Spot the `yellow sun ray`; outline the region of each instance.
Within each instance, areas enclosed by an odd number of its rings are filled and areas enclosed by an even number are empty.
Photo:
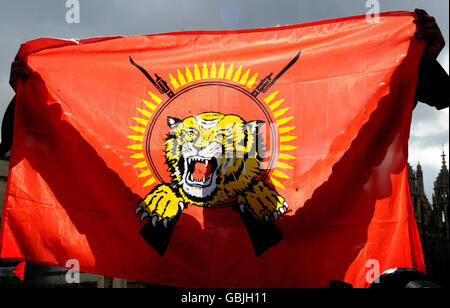
[[[157,106],[148,101],[144,99],[142,101],[147,107],[153,111],[155,111],[157,107]]]
[[[272,177],[269,178],[269,183],[273,184],[276,187],[280,188],[285,189],[285,186],[279,182],[279,181]]]
[[[221,66],[220,66],[217,78],[219,79],[223,79],[224,78],[225,68],[225,64],[226,63],[222,62]]]
[[[274,117],[277,118],[278,118],[287,112],[290,108],[288,107],[286,108],[284,108],[279,110],[274,113],[273,114]]]
[[[137,126],[129,126],[129,128],[137,132],[141,133],[145,133],[145,127]]]
[[[194,66],[194,77],[196,81],[199,80],[201,80],[201,77],[199,69],[196,63]]]
[[[278,100],[272,104],[270,105],[269,106],[269,107],[271,110],[272,111],[278,108],[285,100],[283,97],[282,99]]]
[[[180,85],[181,86],[185,85],[187,83],[184,76],[179,69],[177,70],[178,78]]]
[[[292,115],[291,117],[286,117],[276,121],[277,125],[280,126],[281,126],[287,123],[293,119]]]
[[[258,74],[259,73],[255,73],[250,79],[247,84],[246,86],[250,89],[252,88],[257,78]]]
[[[148,167],[147,163],[146,161],[142,161],[138,163],[133,166],[133,168],[143,168]]]
[[[277,169],[274,169],[272,175],[273,176],[284,179],[290,179],[290,177],[283,172]]]
[[[137,150],[142,150],[143,148],[143,144],[131,144],[133,145],[128,145],[127,147],[128,149]]]
[[[137,117],[133,117],[133,119],[137,122],[146,126],[147,126],[148,122],[147,120]]]
[[[145,157],[144,158],[144,153],[140,152],[142,153],[137,153],[130,156],[130,158],[137,159],[144,159]]]
[[[286,145],[282,144],[281,146],[280,144],[280,151],[288,151],[293,150],[297,148],[297,146],[290,145]]]
[[[276,168],[285,169],[290,169],[290,170],[294,169],[292,165],[279,161],[278,161],[276,165]]]
[[[217,72],[216,71],[216,65],[214,61],[212,64],[210,75],[210,78],[215,79],[216,77]]]
[[[282,160],[295,160],[296,158],[297,157],[284,153],[279,153],[278,158]]]
[[[203,63],[202,72],[202,79],[207,79],[209,78],[209,74],[208,67],[206,63]]]
[[[226,74],[225,79],[230,80],[231,80],[233,72],[233,69],[234,63],[231,63],[228,69]]]
[[[145,170],[138,175],[139,178],[146,177],[150,176],[151,174],[151,173],[150,169],[147,169]]]
[[[269,104],[276,96],[279,92],[278,90],[274,92],[267,96],[264,100],[266,104]]]
[[[240,65],[238,69],[235,73],[233,78],[232,81],[237,82],[239,82],[239,78],[241,74],[242,70],[242,65]]]
[[[295,129],[297,127],[293,126],[288,126],[290,127],[283,127],[279,128],[279,133],[280,135],[283,134],[287,133]]]
[[[250,67],[244,74],[239,82],[241,85],[245,85],[247,81],[248,77],[250,73]]]
[[[187,82],[189,83],[194,81],[192,74],[188,66],[185,67],[186,73]]]
[[[143,186],[143,187],[147,187],[153,185],[156,181],[157,180],[153,177],[151,177],[151,178],[146,181],[146,182]]]
[[[298,138],[297,136],[280,136],[280,141],[281,143],[286,142],[288,142],[294,140]]]
[[[143,141],[143,136],[141,135],[130,135],[126,137],[128,138],[135,141]]]
[[[143,115],[148,118],[151,118],[152,114],[152,113],[144,109],[138,108],[136,109]]]
[[[163,100],[158,96],[150,91],[148,91],[148,93],[151,97],[154,102],[159,105]]]
[[[173,75],[169,73],[169,77],[173,87],[174,87],[175,90],[179,88],[180,86],[178,82],[174,76],[173,78]]]

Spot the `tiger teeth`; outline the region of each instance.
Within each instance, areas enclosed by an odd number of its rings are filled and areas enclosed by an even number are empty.
[[[205,167],[207,167],[209,162],[210,161],[206,160]]]
[[[191,157],[187,158],[188,165],[189,164],[193,163],[197,162],[201,162],[206,164],[206,168],[207,167],[209,163],[209,159],[205,158],[197,157]]]

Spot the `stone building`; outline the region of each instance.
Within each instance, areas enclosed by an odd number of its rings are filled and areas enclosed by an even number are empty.
[[[430,203],[425,194],[423,172],[420,164],[418,164],[415,171],[409,164],[408,168],[409,183],[416,221],[422,245],[424,258],[428,275],[432,281],[444,285],[450,285],[450,246],[449,231],[448,208],[449,201],[448,197],[449,193],[449,173],[445,159],[445,155],[443,152],[441,169],[434,183],[434,190],[432,203]]]

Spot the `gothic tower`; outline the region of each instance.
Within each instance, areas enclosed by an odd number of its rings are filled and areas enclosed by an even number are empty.
[[[449,199],[449,172],[446,165],[445,154],[443,151],[442,156],[442,164],[440,172],[434,183],[433,204],[433,224],[436,231],[433,235],[433,238],[435,254],[433,262],[435,265],[435,269],[439,269],[439,271],[435,272],[436,280],[445,285],[449,285],[450,281],[450,248],[449,225],[448,215]]]
[[[412,202],[414,209],[414,213],[422,245],[422,248],[428,276],[433,282],[448,286],[450,285],[450,248],[449,231],[448,208],[449,182],[449,175],[445,159],[445,155],[443,152],[441,170],[434,183],[433,203],[428,202],[424,189],[424,181],[422,168],[419,162],[415,171],[408,163],[408,177]]]

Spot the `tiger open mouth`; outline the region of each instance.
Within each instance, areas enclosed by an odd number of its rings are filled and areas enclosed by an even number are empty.
[[[214,173],[217,168],[218,164],[216,158],[206,158],[199,156],[195,156],[186,158],[187,168],[186,177],[186,181],[190,186],[199,187],[207,187],[211,185]]]

